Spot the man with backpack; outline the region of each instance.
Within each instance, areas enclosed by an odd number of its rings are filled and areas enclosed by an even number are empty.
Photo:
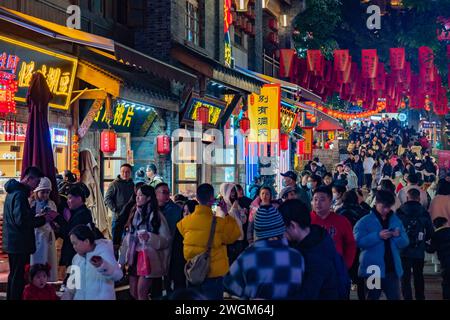
[[[407,191],[407,201],[398,209],[397,214],[402,221],[409,239],[409,245],[401,251],[401,256],[404,273],[402,279],[402,291],[404,300],[412,300],[411,275],[411,269],[413,270],[414,280],[415,296],[416,300],[425,300],[424,289],[424,278],[423,273],[425,253],[426,243],[431,237],[433,230],[432,222],[429,214],[420,203],[420,191],[414,188]]]

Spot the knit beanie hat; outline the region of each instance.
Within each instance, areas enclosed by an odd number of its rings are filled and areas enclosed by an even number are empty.
[[[273,237],[282,236],[286,229],[284,222],[278,210],[274,207],[270,205],[271,206],[260,206],[257,211],[254,220],[254,231],[256,240],[267,239]]]

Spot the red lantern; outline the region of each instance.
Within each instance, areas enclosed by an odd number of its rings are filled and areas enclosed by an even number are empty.
[[[303,140],[298,140],[297,143],[297,154],[300,155],[304,154],[305,152],[305,145],[304,147],[305,141]]]
[[[280,137],[280,148],[283,152],[284,151],[288,150],[289,140],[289,135],[287,134],[281,134]]]
[[[157,136],[157,153],[159,154],[166,155],[170,153],[170,137],[166,135],[161,135]]]
[[[112,129],[106,129],[102,131],[101,136],[101,151],[104,153],[114,153],[117,149],[117,136],[116,132]]]
[[[209,108],[203,105],[198,108],[197,107],[197,112],[196,117],[197,115],[197,121],[200,121],[203,125],[207,125],[209,122]]]
[[[241,118],[240,123],[239,121],[239,126],[242,131],[244,135],[247,134],[247,133],[250,128],[250,121],[248,117],[247,116],[243,116],[245,117]]]
[[[317,120],[315,116],[313,116],[310,120],[310,122],[314,124],[314,122],[315,124]]]

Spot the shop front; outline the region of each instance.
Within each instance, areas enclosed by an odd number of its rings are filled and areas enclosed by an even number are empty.
[[[70,159],[70,146],[71,137],[69,129],[72,121],[69,109],[71,93],[73,88],[77,64],[77,59],[68,55],[24,41],[20,41],[15,38],[0,35],[0,151],[0,180],[2,186],[9,178],[19,178],[22,170],[22,162],[28,118],[28,109],[26,105],[26,97],[31,77],[34,72],[41,72],[46,79],[53,96],[49,104],[49,122],[51,134],[54,160],[58,171],[61,172],[69,167]],[[4,84],[13,82],[15,89],[11,90],[11,86]],[[14,100],[6,103],[8,97]]]

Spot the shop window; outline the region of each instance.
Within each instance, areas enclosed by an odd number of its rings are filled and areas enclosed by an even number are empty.
[[[201,29],[201,13],[198,0],[187,0],[186,3],[186,40],[200,47]]]

